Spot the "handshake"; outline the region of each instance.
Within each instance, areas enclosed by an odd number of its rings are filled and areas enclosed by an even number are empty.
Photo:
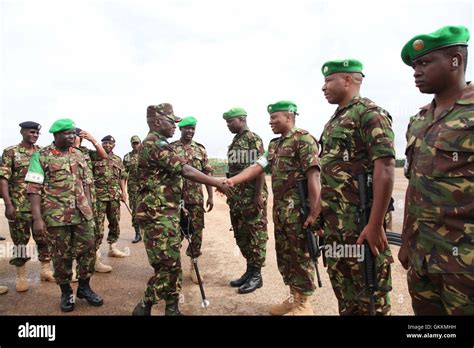
[[[232,196],[234,192],[233,191],[234,183],[232,180],[232,178],[225,178],[221,181],[220,182],[217,178],[216,180],[217,182],[215,186],[216,186],[217,193],[218,192],[227,196],[227,197],[231,197]]]

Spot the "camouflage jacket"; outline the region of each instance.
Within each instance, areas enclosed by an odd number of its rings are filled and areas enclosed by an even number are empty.
[[[139,191],[137,203],[137,219],[141,221],[158,220],[162,215],[174,216],[178,216],[180,203],[182,195],[182,190],[183,182],[181,173],[186,160],[178,156],[169,144],[165,137],[154,131],[150,131],[146,138],[145,138],[139,151],[138,165],[139,171]]]
[[[346,107],[338,108],[325,126],[320,140],[321,148],[321,191],[322,215],[326,228],[325,233],[343,230],[343,237],[355,236],[359,234],[357,222],[360,203],[357,179],[357,173],[374,173],[374,160],[384,157],[395,157],[394,142],[394,134],[392,130],[392,120],[390,114],[367,98],[355,97]]]
[[[28,182],[27,193],[42,195],[42,215],[48,227],[79,224],[84,220],[92,220],[93,216],[91,204],[84,189],[86,185],[87,175],[87,164],[82,152],[71,147],[66,155],[58,150],[54,144],[44,147],[34,154],[30,162],[25,181]]]
[[[0,176],[8,181],[9,192],[13,204],[17,212],[31,212],[31,208],[26,189],[27,189],[27,184],[25,181],[25,177],[27,173],[29,163],[33,153],[28,153],[26,149],[20,144],[12,146],[5,149],[2,156],[2,160],[0,166]],[[37,151],[41,148],[35,144],[34,151]]]
[[[205,174],[211,174],[213,169],[209,164],[207,153],[205,148],[202,144],[192,141],[190,145],[186,146],[179,140],[170,144],[178,156],[179,156],[187,160],[186,164],[191,166]],[[203,205],[203,195],[202,184],[189,180],[183,178],[183,191],[182,195],[183,199],[186,204],[194,204]]]
[[[229,176],[234,176],[242,171],[256,162],[258,158],[264,154],[264,147],[262,139],[257,134],[246,129],[243,133],[235,135],[232,142],[228,148],[227,156],[229,171]],[[233,206],[235,205],[239,206],[246,205],[254,209],[254,201],[256,185],[256,179],[254,180],[234,186],[234,194],[228,198],[228,203]],[[262,191],[263,198],[266,199],[268,195],[267,185],[264,183]]]
[[[127,177],[121,158],[111,152],[106,159],[102,159],[98,156],[97,151],[89,150],[89,154],[92,161],[93,169],[94,183],[96,195],[96,199],[102,201],[121,200],[122,191],[120,185],[120,180],[125,180]]]
[[[436,105],[435,101],[421,109],[418,114],[411,118],[406,136],[407,140],[406,155],[406,174],[409,180],[409,184],[406,196],[403,235],[404,243],[408,243],[410,251],[409,256],[412,267],[419,269],[425,261],[429,272],[436,273],[465,273],[474,274],[474,85],[468,85],[459,100],[450,108],[434,119],[433,113]]]
[[[273,208],[274,221],[278,223],[302,223],[302,219],[300,211],[301,202],[298,193],[297,182],[306,179],[306,172],[312,167],[320,168],[318,153],[318,144],[314,137],[307,131],[299,128],[294,128],[285,136],[272,139],[269,145],[268,153],[257,161],[264,168],[268,165],[270,166],[272,175],[272,189],[274,197]]]
[[[85,182],[89,187],[92,203],[95,203],[96,199],[94,181],[93,170],[93,166],[92,161],[90,157],[89,151],[90,151],[87,147],[83,146],[79,146],[81,147],[74,148],[82,152],[86,161],[87,165],[86,177]]]
[[[127,183],[128,187],[129,190],[136,191],[138,190],[138,166],[137,168],[138,160],[138,152],[135,152],[131,151],[125,155],[123,159],[123,163],[128,179]]]

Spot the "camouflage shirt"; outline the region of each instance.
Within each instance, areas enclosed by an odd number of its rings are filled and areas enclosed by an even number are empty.
[[[28,153],[26,148],[25,148],[20,144],[9,147],[4,150],[0,166],[0,176],[8,181],[9,192],[13,204],[17,212],[31,212],[31,208],[26,189],[27,189],[27,184],[25,181],[25,177],[27,173],[29,163],[33,153]],[[37,151],[41,148],[35,144],[34,151]]]
[[[72,148],[65,154],[58,150],[54,144],[44,147],[34,154],[31,159],[25,181],[28,182],[27,193],[42,195],[42,214],[46,224],[49,227],[80,224],[84,219],[89,220],[93,220],[93,215],[91,205],[85,193],[84,188],[86,186],[87,168],[87,164],[82,152]]]
[[[205,148],[202,144],[192,141],[190,145],[185,145],[179,140],[170,144],[178,156],[179,156],[187,160],[186,164],[191,166],[205,174],[212,174],[212,168],[209,164],[207,153]],[[185,203],[188,204],[196,204],[203,205],[203,195],[202,184],[189,180],[183,178],[183,192],[182,196]]]
[[[301,223],[300,206],[301,204],[298,193],[297,182],[306,179],[306,172],[312,167],[317,167],[319,170],[318,144],[314,137],[307,131],[299,128],[293,128],[287,135],[272,139],[269,145],[268,152],[257,161],[264,168],[268,165],[270,166],[272,175],[272,189],[274,197],[273,209],[274,215],[274,219],[279,219],[278,223]]]
[[[228,148],[227,157],[229,169],[229,175],[233,177],[256,162],[258,158],[264,154],[264,147],[262,139],[257,134],[252,132],[249,130],[245,130],[240,134],[236,134],[232,142]],[[228,203],[234,205],[240,204],[244,201],[254,207],[253,201],[256,187],[256,179],[254,180],[234,186],[234,194],[228,198]],[[267,187],[265,182],[262,191],[264,198],[267,196]]]
[[[320,140],[321,148],[321,188],[322,216],[328,233],[342,230],[346,233],[351,235],[358,234],[357,215],[360,204],[357,176],[360,173],[374,173],[374,160],[384,157],[395,157],[394,142],[394,134],[391,127],[392,119],[388,112],[379,107],[373,102],[367,98],[355,97],[343,108],[338,107],[333,115],[325,126]]]
[[[97,200],[104,201],[119,200],[121,199],[122,191],[120,185],[120,180],[125,180],[127,177],[121,158],[111,152],[106,159],[102,159],[98,156],[97,151],[89,150],[89,154],[92,161],[96,196]]]
[[[131,151],[125,155],[123,159],[123,163],[128,179],[127,184],[129,189],[134,190],[138,190],[138,166],[137,168],[138,160],[138,150],[137,152]]]
[[[137,219],[142,221],[158,219],[162,215],[173,215],[178,214],[180,201],[182,196],[182,190],[183,182],[181,173],[186,160],[178,156],[169,144],[165,137],[154,131],[150,131],[146,138],[145,138],[139,151],[138,165],[139,171],[139,194],[137,204]]]
[[[418,114],[411,118],[406,136],[407,140],[406,154],[407,158],[406,174],[409,179],[409,184],[406,196],[405,217],[403,231],[404,243],[408,242],[411,266],[419,270],[425,261],[429,272],[436,273],[465,273],[474,274],[474,86],[468,84],[459,100],[435,119],[433,113],[436,105],[435,101],[421,109]]]

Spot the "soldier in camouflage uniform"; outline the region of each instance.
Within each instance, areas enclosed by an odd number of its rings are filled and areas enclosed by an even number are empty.
[[[254,181],[235,185],[233,195],[226,200],[230,208],[230,216],[236,242],[242,254],[246,260],[247,269],[241,277],[230,282],[231,287],[238,287],[238,293],[244,294],[252,292],[263,285],[261,269],[265,264],[266,252],[266,244],[268,239],[267,226],[267,201],[268,193],[264,173],[261,173]],[[229,176],[235,176],[248,167],[255,163],[258,158],[264,154],[264,148],[262,140],[257,134],[250,131],[246,121],[247,113],[243,108],[235,107],[224,113],[223,117],[229,129],[235,136],[228,150],[228,156]]]
[[[448,26],[428,35],[418,35],[407,42],[402,51],[402,58],[405,64],[413,67],[416,86],[423,94],[434,94],[434,99],[411,118],[406,136],[407,141],[406,156],[406,173],[409,183],[406,194],[402,244],[398,256],[404,268],[408,270],[407,280],[415,315],[474,315],[474,106],[474,86],[465,80],[469,31],[465,26]]]
[[[141,234],[138,222],[136,220],[136,207],[138,196],[138,170],[137,166],[138,160],[138,150],[140,146],[141,142],[140,138],[136,135],[131,137],[131,145],[133,150],[125,155],[123,160],[123,164],[127,175],[127,188],[129,199],[130,207],[132,215],[132,225],[135,231],[135,237],[132,243],[136,243],[142,240]]]
[[[360,88],[363,78],[362,65],[358,60],[349,59],[327,62],[321,67],[325,80],[322,90],[329,103],[339,105],[325,126],[321,138],[321,197],[322,209],[321,214],[326,245],[344,245],[344,250],[357,250],[348,247],[367,241],[375,258],[376,272],[375,311],[377,315],[387,315],[390,311],[391,270],[390,265],[394,261],[384,231],[384,223],[393,188],[395,156],[394,145],[394,136],[391,126],[392,120],[388,112],[379,107],[372,101],[359,95]],[[363,274],[363,263],[359,261],[360,255],[336,255],[335,249],[333,253],[326,253],[328,272],[334,292],[338,300],[339,311],[340,315],[370,315],[370,304]],[[372,204],[369,222],[361,232],[358,224],[359,218],[360,201],[357,177],[359,173],[371,174],[373,178],[373,198],[369,197]]]
[[[165,315],[181,315],[178,305],[182,276],[180,258],[181,237],[179,224],[180,220],[180,203],[182,195],[182,177],[204,184],[215,186],[225,193],[229,194],[229,187],[218,180],[203,173],[186,164],[186,159],[179,157],[170,146],[167,139],[172,137],[176,128],[175,123],[181,120],[174,115],[171,104],[165,103],[159,105],[155,105],[147,107],[147,123],[150,130],[139,151],[139,185],[140,189],[137,210],[137,219],[144,233],[144,241],[149,263],[154,269],[154,274],[149,280],[142,300],[137,305],[131,315],[150,315],[152,306],[160,300],[166,300]]]
[[[212,175],[212,168],[209,164],[207,153],[203,145],[193,141],[197,120],[191,116],[182,119],[178,124],[181,134],[181,139],[170,144],[178,156],[186,159],[188,164],[207,175]],[[190,237],[194,253],[192,256],[189,245],[186,251],[187,256],[194,258],[198,258],[201,254],[202,236],[202,232],[204,228],[204,203],[202,185],[193,181],[183,179],[183,198],[184,206],[190,215],[194,230],[194,234]],[[208,197],[206,204],[209,213],[213,207],[213,197],[212,186],[206,185]],[[197,284],[198,280],[194,268],[194,264],[191,258],[190,274],[192,281]],[[201,274],[202,282],[204,279]]]
[[[92,161],[90,155],[90,151],[87,147],[82,145],[82,139],[85,139],[92,143],[96,150],[98,158],[105,159],[107,158],[107,154],[100,143],[96,141],[94,137],[87,132],[79,128],[76,128],[76,138],[74,147],[82,152],[87,162],[87,176],[86,183],[88,186],[90,192],[92,205],[94,216],[96,221],[95,207],[96,203],[96,195],[95,191]],[[112,271],[112,267],[109,265],[102,264],[100,249],[96,251],[95,271],[101,273],[107,273]],[[101,237],[100,231],[97,225],[95,223],[95,234],[97,240],[102,240]],[[77,281],[77,274],[74,267],[73,270],[73,275],[72,282]]]
[[[288,101],[281,101],[274,104],[270,104],[267,109],[270,115],[270,125],[274,133],[282,136],[271,140],[267,153],[258,159],[257,163],[247,168],[239,174],[225,181],[232,186],[251,180],[262,174],[264,169],[269,165],[272,175],[272,188],[274,196],[273,213],[275,228],[275,243],[278,267],[285,284],[289,286],[291,294],[284,302],[273,306],[269,312],[273,315],[310,315],[314,314],[309,300],[315,289],[314,282],[314,266],[309,255],[306,239],[305,229],[313,225],[319,213],[319,204],[320,198],[318,145],[314,137],[305,130],[295,127],[295,118],[297,114],[297,107],[295,103]],[[309,197],[310,213],[304,222],[301,210],[301,201],[298,193],[297,182],[307,180]]]
[[[25,264],[30,258],[25,255],[27,245],[31,234],[37,245],[38,255],[41,262],[41,268],[40,279],[43,281],[54,281],[50,266],[51,254],[49,244],[46,233],[33,233],[32,229],[33,221],[31,213],[31,208],[26,191],[25,177],[27,172],[29,162],[34,152],[38,151],[41,148],[35,144],[38,139],[41,126],[37,123],[28,121],[20,124],[21,129],[22,141],[20,144],[6,148],[3,153],[0,168],[0,182],[2,195],[5,203],[5,215],[9,223],[11,237],[18,253],[20,254],[10,260],[10,264],[16,266],[17,273],[16,282],[16,290],[20,292],[28,290],[28,280],[26,272]]]
[[[94,271],[95,249],[94,222],[90,194],[87,183],[87,164],[83,155],[72,147],[75,139],[75,123],[69,119],[60,119],[53,124],[49,131],[54,134],[54,143],[34,153],[31,159],[25,181],[28,182],[27,191],[31,203],[33,219],[33,231],[42,232],[47,228],[50,239],[52,243],[54,276],[61,289],[61,311],[68,312],[74,310],[74,300],[70,283],[72,275],[72,266],[73,258],[77,258],[79,273],[79,285],[77,291],[77,298],[86,299],[92,306],[99,306],[103,304],[102,298],[91,290],[89,283]]]
[[[96,243],[96,249],[100,251],[100,247],[104,234],[104,223],[106,215],[109,223],[108,228],[107,242],[109,243],[109,251],[108,256],[122,258],[127,254],[118,249],[116,245],[120,235],[120,208],[121,200],[127,202],[127,195],[125,189],[125,183],[127,175],[121,158],[113,153],[113,149],[115,146],[115,140],[111,135],[107,135],[101,140],[102,146],[107,154],[107,159],[101,159],[96,151],[89,151],[93,166],[94,182],[96,197],[95,213],[96,223],[98,231]]]

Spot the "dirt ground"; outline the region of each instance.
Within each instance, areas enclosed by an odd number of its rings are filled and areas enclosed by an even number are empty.
[[[267,261],[263,271],[263,287],[250,294],[240,295],[228,285],[229,280],[241,275],[245,267],[245,263],[235,243],[233,232],[229,231],[230,221],[224,196],[215,195],[215,205],[213,211],[206,215],[203,246],[199,266],[205,280],[205,290],[210,306],[206,309],[201,308],[201,300],[199,287],[191,282],[189,275],[189,260],[184,253],[187,242],[183,242],[182,254],[183,276],[183,288],[180,308],[184,314],[193,315],[267,315],[271,305],[284,299],[288,292],[277,269],[274,242],[272,217],[269,213],[267,256]],[[0,254],[0,284],[8,286],[10,292],[0,296],[0,314],[7,315],[130,315],[134,307],[141,297],[147,281],[153,272],[147,261],[143,243],[131,244],[134,235],[128,210],[122,205],[121,236],[118,244],[121,249],[128,248],[130,256],[123,259],[107,258],[107,244],[105,240],[102,246],[103,261],[113,267],[113,272],[106,274],[95,274],[91,281],[92,288],[104,298],[104,305],[100,307],[91,307],[83,300],[77,300],[74,312],[66,314],[62,313],[59,306],[60,291],[58,285],[39,281],[40,262],[36,260],[27,263],[28,276],[30,289],[22,294],[15,291],[15,268],[8,263],[9,258]],[[398,247],[391,246],[395,261],[392,268],[393,288],[391,295],[393,315],[413,315],[410,298],[406,282],[406,274],[397,259]],[[312,304],[316,315],[337,315],[337,303],[326,272],[321,261],[319,266],[323,284],[323,288],[318,288],[312,298]],[[397,169],[394,193],[395,207],[393,230],[398,232],[401,230],[404,196],[407,184],[402,169]],[[8,238],[0,243],[0,253],[11,243],[2,200],[0,202],[0,235]],[[153,307],[153,315],[160,315],[164,314],[164,303]],[[271,213],[271,203],[267,209]],[[78,287],[76,282],[72,288]],[[268,184],[270,188],[270,178]]]

